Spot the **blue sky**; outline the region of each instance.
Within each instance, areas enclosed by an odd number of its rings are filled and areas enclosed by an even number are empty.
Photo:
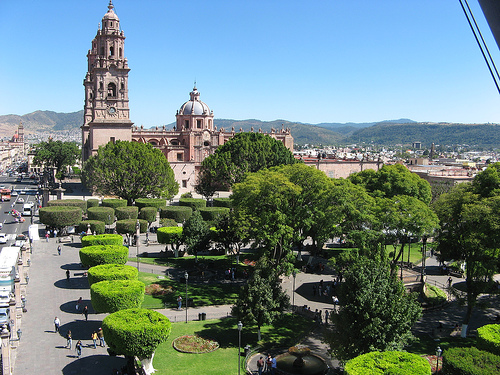
[[[206,0],[202,1],[114,0],[115,9],[126,37],[125,53],[130,65],[129,88],[131,119],[135,124],[147,127],[172,123],[177,109],[188,99],[195,79],[203,101],[213,110],[216,118],[273,120],[278,119],[310,123],[333,122],[366,122],[403,118],[421,121],[471,123],[500,122],[500,99],[458,2],[450,0],[327,0],[323,1],[271,0]],[[107,10],[108,0],[0,0],[0,114],[24,114],[39,110],[71,112],[83,109],[84,92],[82,83],[87,69],[86,54],[96,33],[98,24]],[[500,64],[500,54],[476,0],[469,1],[496,63]]]

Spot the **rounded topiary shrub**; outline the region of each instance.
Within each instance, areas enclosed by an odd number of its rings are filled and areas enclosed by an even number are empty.
[[[206,200],[202,199],[194,198],[182,198],[178,201],[180,206],[185,206],[190,207],[194,210],[204,207],[206,207]]]
[[[478,349],[474,347],[467,348],[451,348],[444,351],[442,372],[443,374],[462,375],[496,375],[500,373],[500,356],[484,351]]]
[[[213,201],[213,206],[216,207],[221,207],[232,208],[232,199],[230,198],[214,198]]]
[[[500,355],[500,324],[489,324],[478,328],[477,333],[477,348],[483,350],[490,352],[497,355]]]
[[[40,222],[50,227],[61,228],[66,226],[77,225],[81,221],[82,217],[82,211],[79,207],[69,206],[55,206],[51,207],[44,207],[39,210],[39,218]]]
[[[122,245],[119,246],[115,245],[98,245],[94,246],[90,246],[84,247],[79,251],[80,260],[82,264],[86,267],[93,267],[98,265],[107,264],[125,264],[128,259],[128,248]]]
[[[174,227],[164,227],[158,228],[157,233],[157,237],[158,243],[165,244],[170,244],[175,243],[180,240],[181,236],[182,238],[183,228],[181,227],[176,226]]]
[[[80,208],[82,212],[86,212],[87,208],[87,204],[86,201],[78,199],[64,199],[60,200],[53,200],[48,202],[48,207],[61,206],[67,206],[78,207]]]
[[[95,220],[86,220],[79,223],[78,229],[79,233],[85,232],[85,234],[88,230],[88,226],[90,223],[90,229],[92,233],[101,234],[105,233],[105,223],[101,221]]]
[[[88,270],[88,279],[89,285],[99,282],[103,281],[118,280],[137,280],[138,276],[138,272],[137,268],[128,265],[114,264],[105,264],[92,267]]]
[[[165,207],[167,203],[166,199],[160,198],[139,198],[135,200],[135,205],[140,209],[144,208],[145,207],[153,207],[158,209],[162,207]]]
[[[388,351],[386,352],[372,352],[361,355],[350,360],[346,364],[344,370],[345,374],[354,375],[398,374],[425,375],[431,375],[431,367],[428,361],[416,354],[399,351]]]
[[[161,208],[160,211],[160,218],[167,218],[175,220],[177,223],[181,223],[188,219],[192,214],[193,211],[191,207],[185,206],[166,206],[168,207]]]
[[[103,199],[102,204],[102,206],[106,207],[110,207],[114,209],[118,207],[123,207],[127,206],[127,200],[121,199],[115,199],[109,198],[107,199]]]
[[[141,207],[139,214],[139,218],[145,220],[149,223],[156,221],[158,210],[156,207],[143,207],[142,209]]]
[[[125,309],[111,314],[104,318],[102,325],[105,340],[113,352],[123,355],[136,356],[140,358],[147,358],[152,356],[157,346],[167,339],[171,330],[171,324],[169,319],[162,314],[153,310],[145,309]]]
[[[204,208],[199,208],[199,211],[204,221],[207,221],[214,222],[218,216],[224,214],[229,213],[230,209],[225,207],[206,207]]]
[[[100,202],[100,200],[99,199],[91,198],[86,201],[87,205],[87,209],[93,207],[98,207]]]
[[[122,234],[135,234],[136,232],[136,225],[137,221],[139,221],[140,227],[140,233],[144,233],[147,231],[148,227],[148,222],[145,220],[140,220],[129,219],[127,220],[120,220],[116,222],[116,229],[117,233]]]
[[[81,241],[82,247],[100,245],[115,245],[119,246],[123,245],[123,237],[118,234],[102,234],[100,235],[90,235],[82,237]]]
[[[110,313],[125,309],[135,308],[139,308],[144,300],[145,286],[143,282],[136,280],[107,280],[92,284],[90,289],[91,295],[92,306],[97,313]]]
[[[113,224],[115,215],[115,211],[113,208],[109,207],[92,207],[87,209],[87,216],[89,220],[94,220],[103,221],[106,225],[110,225]]]
[[[137,219],[138,217],[138,207],[134,206],[127,206],[123,207],[116,207],[115,210],[115,215],[117,219],[118,220]]]
[[[160,226],[163,227],[177,227],[178,225],[178,224],[175,220],[167,218],[162,218],[164,219],[160,219]]]

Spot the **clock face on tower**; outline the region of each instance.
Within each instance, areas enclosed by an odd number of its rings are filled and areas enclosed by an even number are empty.
[[[108,108],[108,112],[110,115],[114,115],[116,112],[116,108],[114,107],[110,107]]]

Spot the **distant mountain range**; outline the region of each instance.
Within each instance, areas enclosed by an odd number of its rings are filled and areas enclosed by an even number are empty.
[[[214,119],[214,125],[218,128],[231,129],[249,131],[253,128],[257,132],[260,128],[264,132],[270,132],[273,127],[278,131],[283,127],[290,128],[296,144],[301,145],[309,144],[317,146],[322,145],[359,144],[394,145],[398,144],[410,145],[414,142],[421,142],[423,147],[429,148],[432,143],[443,145],[467,145],[486,148],[500,148],[500,125],[494,124],[462,124],[440,123],[418,123],[409,119],[388,120],[379,122],[365,123],[330,123],[312,124],[292,122],[286,120],[262,121],[254,119],[244,120]],[[17,115],[0,115],[0,137],[9,137],[13,136],[21,120],[27,133],[70,131],[78,131],[83,121],[83,111],[68,113],[60,113],[49,111],[38,111],[21,116]],[[176,124],[172,123],[166,127],[171,128]]]

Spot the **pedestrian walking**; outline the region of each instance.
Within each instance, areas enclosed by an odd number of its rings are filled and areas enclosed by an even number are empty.
[[[271,364],[271,375],[275,375],[277,366],[277,361],[275,357],[272,357]]]
[[[182,306],[182,297],[179,295],[177,299],[178,306],[178,310],[181,310]]]
[[[94,330],[91,336],[92,342],[93,340],[94,349],[96,349],[98,337],[96,330],[95,332]]]
[[[85,317],[85,320],[88,321],[88,307],[87,305],[83,308],[83,312],[82,312]]]
[[[81,340],[78,340],[78,341],[75,347],[78,358],[80,358],[82,353],[82,344]]]
[[[66,270],[66,278],[68,282],[70,279],[70,271],[68,270]]]
[[[97,336],[98,336],[100,342],[100,346],[103,347],[105,347],[104,335],[103,334],[102,328],[99,328],[97,332]]]
[[[266,373],[270,373],[271,371],[272,362],[272,358],[271,355],[268,355],[266,361]]]
[[[325,310],[325,325],[328,325],[329,321],[329,311],[327,310]]]
[[[67,344],[66,348],[70,349],[71,351],[72,345],[72,337],[71,330],[68,330],[67,335],[66,333]]]
[[[61,255],[61,246],[59,245],[57,249],[58,253],[58,255]]]
[[[49,242],[49,234],[47,231],[45,235],[46,238],[46,242]]]
[[[58,317],[56,316],[54,320],[55,332],[55,333],[59,332],[60,325],[61,323]]]
[[[82,302],[82,297],[80,297],[76,304],[76,310],[78,311]]]

